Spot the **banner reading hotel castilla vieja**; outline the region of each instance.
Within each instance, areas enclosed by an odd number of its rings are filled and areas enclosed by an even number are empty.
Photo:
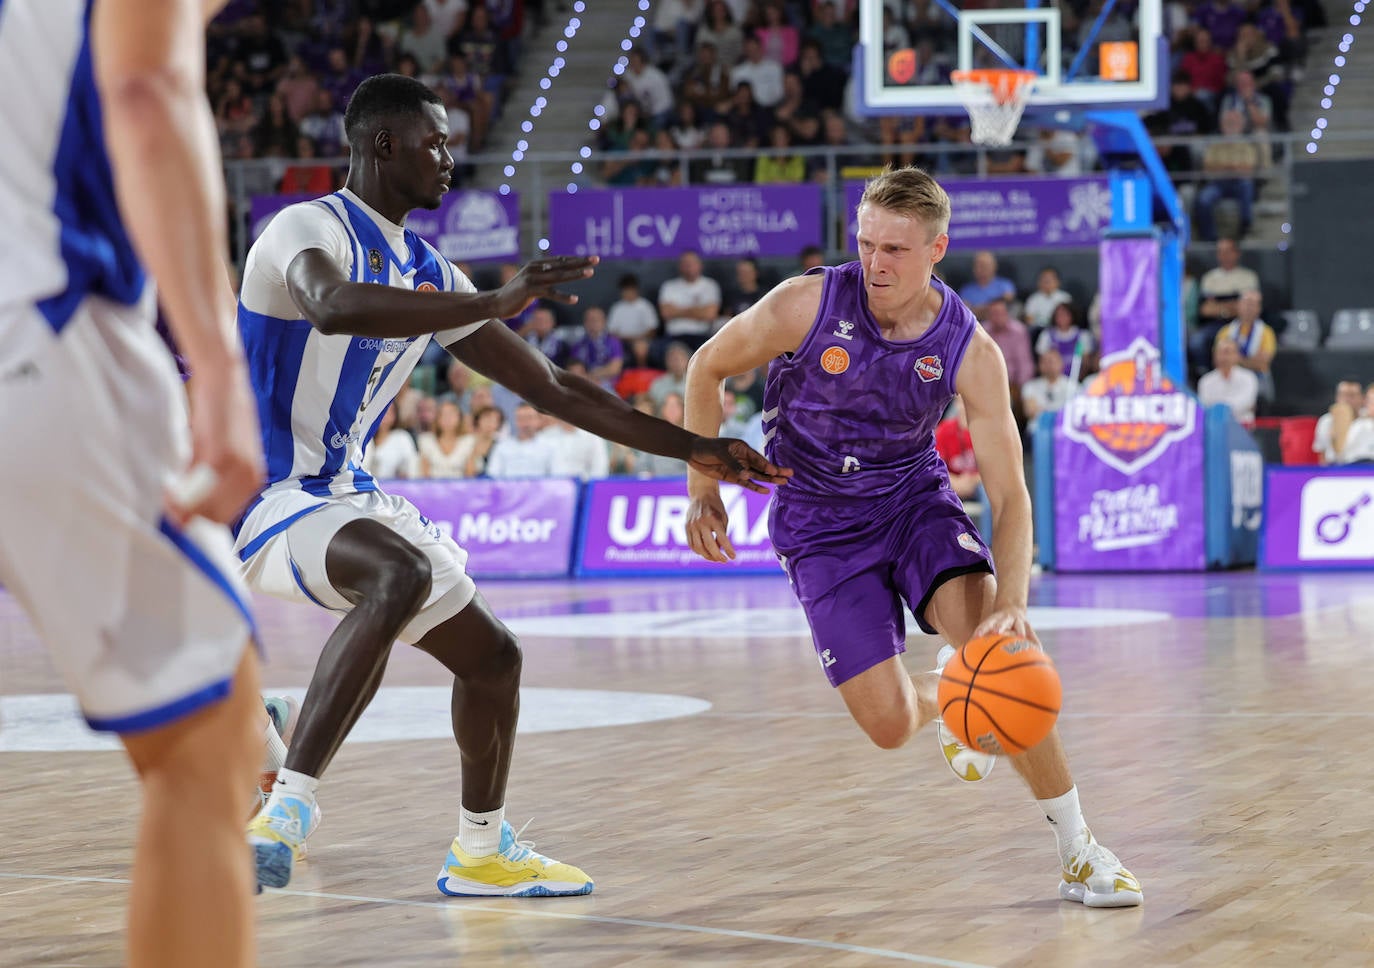
[[[515,191],[503,196],[496,192],[459,190],[445,194],[439,208],[432,211],[417,208],[407,217],[406,226],[436,247],[443,256],[453,262],[468,262],[490,260],[519,260],[519,197]],[[275,213],[289,205],[314,198],[307,195],[253,196],[250,211],[250,237],[256,240]]]
[[[572,551],[579,485],[573,480],[560,478],[505,480],[472,479],[452,480],[390,480],[382,483],[384,491],[408,499],[428,519],[468,552],[467,572],[475,578],[555,577],[568,575]]]
[[[751,256],[797,256],[803,247],[822,243],[822,199],[819,185],[734,185],[660,189],[582,190],[572,194],[557,190],[549,194],[550,252],[567,255],[598,255],[609,258],[677,258],[685,249],[697,250],[704,258]]]
[[[1102,358],[1101,369],[1065,407],[1054,434],[1054,490],[1056,569],[1063,571],[1126,571],[1201,570],[1205,565],[1204,530],[1204,430],[1198,401],[1162,373],[1158,351],[1141,337],[1128,348]]]
[[[1105,175],[1074,178],[1011,178],[989,179],[951,178],[939,180],[951,198],[950,247],[954,249],[981,248],[1011,249],[1016,248],[1085,247],[1097,244],[1111,219],[1111,195]],[[845,193],[849,226],[848,251],[854,251],[855,214],[865,185],[864,181],[849,181]]]
[[[729,520],[727,533],[737,553],[736,561],[726,564],[705,561],[692,552],[687,543],[685,525],[688,503],[685,479],[644,480],[613,479],[590,482],[585,488],[581,545],[574,566],[577,575],[646,574],[673,574],[734,575],[742,573],[781,573],[767,530],[769,496],[730,485],[721,485],[721,493]]]

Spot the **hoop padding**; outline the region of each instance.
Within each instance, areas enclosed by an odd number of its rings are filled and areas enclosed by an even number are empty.
[[[1037,76],[1036,72],[1001,69],[954,71],[951,76],[952,84],[969,114],[971,125],[970,140],[976,144],[1005,145],[1010,143],[1034,88]]]

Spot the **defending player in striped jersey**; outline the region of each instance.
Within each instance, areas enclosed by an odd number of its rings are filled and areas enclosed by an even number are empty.
[[[316,604],[344,615],[325,647],[296,725],[294,741],[267,804],[250,826],[261,884],[285,886],[305,838],[317,823],[316,782],[379,685],[392,644],[397,637],[435,656],[454,676],[453,725],[463,763],[460,826],[437,880],[444,894],[526,896],[590,893],[593,883],[582,871],[535,853],[517,842],[504,817],[504,797],[517,716],[521,655],[514,637],[493,615],[464,570],[466,553],[405,500],[386,495],[360,465],[379,420],[434,335],[454,356],[553,415],[628,446],[683,459],[702,474],[762,489],[758,481],[780,483],[787,476],[739,441],[703,438],[644,415],[588,380],[561,371],[497,320],[514,316],[537,297],[574,301],[554,287],[590,275],[595,259],[547,259],[526,267],[501,290],[483,293],[402,223],[412,209],[438,207],[452,170],[445,111],[438,96],[414,79],[383,74],[360,85],[345,113],[352,160],[345,190],[280,212],[250,252],[243,280],[239,317],[262,417],[269,482],[238,529],[237,549],[251,587],[277,596]]]

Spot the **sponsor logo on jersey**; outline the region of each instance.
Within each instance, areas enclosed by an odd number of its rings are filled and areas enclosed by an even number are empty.
[[[330,448],[337,450],[360,440],[360,433],[354,429],[347,433],[338,432],[330,438]]]
[[[437,292],[438,288],[433,283],[426,281],[415,287],[415,291],[420,292]]]
[[[836,329],[832,331],[831,335],[839,338],[852,341],[853,339],[852,331],[855,324],[849,321],[843,320],[839,320],[836,325]]]
[[[829,374],[836,375],[843,373],[848,369],[850,362],[849,354],[843,347],[831,346],[822,352],[820,359],[820,364],[823,370]]]
[[[370,271],[375,274],[379,274],[383,271],[384,263],[382,253],[377,249],[371,248],[368,254],[368,263]]]
[[[977,540],[967,532],[961,532],[957,537],[957,543],[964,549],[970,552],[977,553],[981,553],[982,549]]]
[[[1137,338],[1126,349],[1102,358],[1101,369],[1064,408],[1063,427],[1068,438],[1083,444],[1105,464],[1129,476],[1158,459],[1172,442],[1186,438],[1194,432],[1197,402],[1161,372],[1159,351],[1144,338]]]
[[[923,382],[932,382],[940,379],[943,375],[943,363],[937,355],[928,355],[920,358],[914,363],[914,370]]]

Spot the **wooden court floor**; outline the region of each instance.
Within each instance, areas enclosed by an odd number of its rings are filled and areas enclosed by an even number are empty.
[[[447,736],[445,682],[437,664],[398,645],[380,701],[333,764],[320,793],[325,817],[291,889],[259,898],[262,966],[654,966],[658,965],[1311,966],[1374,964],[1374,784],[1368,758],[1374,721],[1374,584],[1365,576],[1234,575],[1040,577],[1033,590],[1034,617],[1065,681],[1064,733],[1090,825],[1141,878],[1147,897],[1142,909],[1092,911],[1057,899],[1053,835],[1005,763],[982,784],[963,784],[946,771],[930,734],[893,753],[869,747],[822,676],[782,579],[485,583],[487,597],[524,639],[526,695],[507,814],[543,852],[586,868],[598,883],[588,898],[494,901],[443,899],[433,887],[458,811],[456,752]],[[0,592],[0,821],[0,966],[116,966],[136,788],[123,758],[66,724],[60,683],[14,603]],[[262,601],[259,610],[270,654],[266,686],[301,690],[331,621],[320,612]],[[936,641],[912,635],[907,660],[913,671],[932,664]]]

